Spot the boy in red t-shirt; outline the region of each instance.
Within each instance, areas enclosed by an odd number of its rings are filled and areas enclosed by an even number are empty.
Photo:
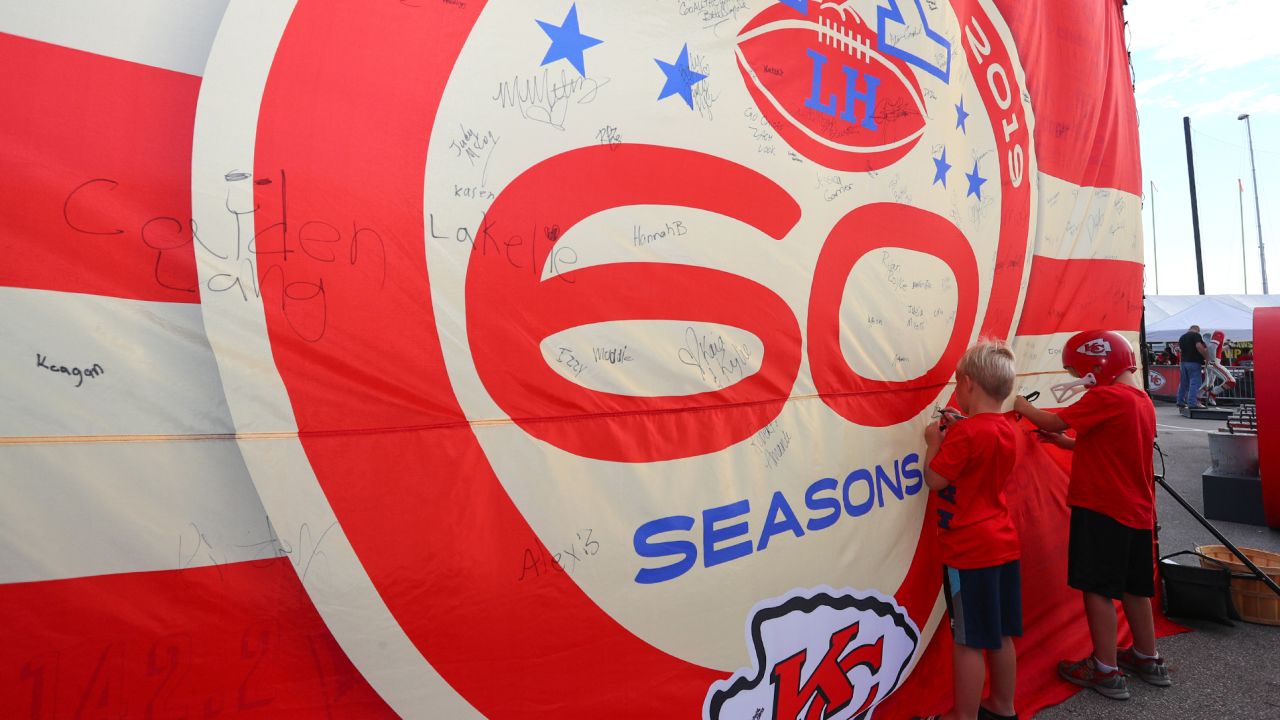
[[[1055,414],[1038,409],[1022,398],[1015,399],[1015,410],[1046,432],[1060,433],[1068,428],[1076,431],[1076,439],[1060,434],[1051,437],[1058,446],[1075,449],[1066,503],[1072,508],[1068,554],[1068,585],[1081,591],[1093,646],[1093,657],[1059,664],[1059,674],[1066,680],[1117,700],[1131,696],[1122,668],[1162,688],[1171,684],[1167,668],[1157,651],[1150,598],[1154,595],[1154,480],[1152,451],[1155,434],[1155,408],[1134,377],[1137,365],[1131,346],[1121,334],[1109,331],[1088,331],[1071,336],[1062,352],[1064,367],[1080,380],[1053,388],[1060,403],[1083,387],[1088,389],[1079,401]],[[1113,600],[1121,601],[1135,641],[1131,648],[1117,650],[1117,616]]]
[[[951,422],[944,431],[936,421],[926,428],[925,482],[939,496],[939,535],[947,602],[954,640],[954,706],[942,719],[1017,718],[1014,705],[1017,655],[1011,638],[1022,635],[1021,596],[1018,537],[1005,501],[1005,485],[1015,464],[1016,432],[1000,410],[1012,390],[1015,377],[1014,354],[1004,342],[985,340],[967,350],[958,364],[956,375],[956,401],[968,418]],[[991,693],[986,706],[980,705],[985,673],[984,650],[991,670]]]

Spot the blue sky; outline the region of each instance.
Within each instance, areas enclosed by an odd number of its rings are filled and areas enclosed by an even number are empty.
[[[1270,291],[1280,295],[1280,139],[1280,0],[1131,0],[1126,10],[1138,102],[1144,193],[1155,198],[1155,229],[1152,233],[1152,200],[1145,201],[1143,222],[1146,251],[1145,293],[1157,294],[1153,237],[1158,248],[1159,294],[1196,294],[1197,287],[1182,117],[1191,117],[1206,294],[1243,293],[1247,279],[1250,294],[1262,293],[1257,228],[1244,121],[1236,120],[1240,113],[1250,113]],[[1242,262],[1240,208],[1238,178],[1244,182],[1244,258]]]

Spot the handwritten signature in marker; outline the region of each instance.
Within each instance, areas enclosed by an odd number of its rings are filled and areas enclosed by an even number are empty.
[[[751,362],[751,352],[745,345],[733,345],[727,342],[722,334],[699,333],[692,327],[687,327],[685,333],[685,345],[678,350],[678,358],[681,363],[698,369],[702,379],[713,384],[718,388],[726,387],[741,380],[754,371]]]

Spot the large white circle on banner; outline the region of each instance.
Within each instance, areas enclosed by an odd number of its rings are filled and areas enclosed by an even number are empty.
[[[271,515],[335,529],[305,585],[349,656],[396,709],[409,714],[454,692],[483,713],[538,693],[563,664],[602,682],[627,675],[670,679],[653,703],[686,702],[745,664],[744,627],[764,616],[791,627],[775,610],[832,598],[823,614],[881,613],[883,637],[913,637],[891,679],[857,697],[873,706],[897,685],[936,625],[937,577],[923,578],[916,545],[925,521],[920,432],[935,403],[945,402],[957,356],[978,335],[1008,336],[1018,317],[1035,210],[1031,112],[1008,31],[987,3],[962,11],[901,2],[887,19],[874,3],[760,2],[717,16],[658,4],[619,9],[554,1],[356,7],[300,1],[295,8],[229,12],[202,90],[194,174],[203,306],[235,418],[254,480]],[[528,678],[486,691],[484,644],[529,627],[510,663],[553,662]],[[582,696],[569,705],[584,713],[604,700]]]

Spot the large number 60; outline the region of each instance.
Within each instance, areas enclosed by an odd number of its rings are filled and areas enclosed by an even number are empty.
[[[802,341],[795,316],[780,296],[761,284],[727,272],[697,266],[646,262],[620,263],[569,270],[563,278],[547,278],[478,251],[472,254],[466,278],[467,331],[477,373],[496,403],[529,434],[579,456],[623,462],[651,462],[715,452],[750,436],[776,417],[791,392],[799,366]],[[809,313],[809,355],[815,382],[824,401],[844,418],[862,425],[883,426],[905,421],[925,406],[947,380],[972,330],[977,302],[976,262],[963,234],[946,220],[930,213],[901,205],[877,204],[857,208],[836,224],[823,249],[813,281]],[[492,203],[483,231],[499,244],[527,236],[528,227],[559,228],[533,244],[534,268],[542,268],[557,241],[581,220],[610,208],[645,204],[693,207],[737,219],[776,239],[782,239],[798,222],[801,208],[785,190],[759,173],[731,161],[694,151],[644,145],[581,148],[542,161],[512,181]],[[594,390],[574,383],[553,370],[542,357],[541,340],[571,327],[620,320],[684,320],[724,324],[752,332],[765,346],[760,371],[727,388],[690,395],[638,397]],[[953,268],[959,288],[958,316],[941,359],[921,377],[900,383],[862,378],[845,362],[840,349],[840,304],[844,283],[858,258],[883,245],[934,254]],[[608,415],[612,430],[602,434],[584,433],[576,421]],[[699,411],[719,407],[715,423],[707,423]]]

